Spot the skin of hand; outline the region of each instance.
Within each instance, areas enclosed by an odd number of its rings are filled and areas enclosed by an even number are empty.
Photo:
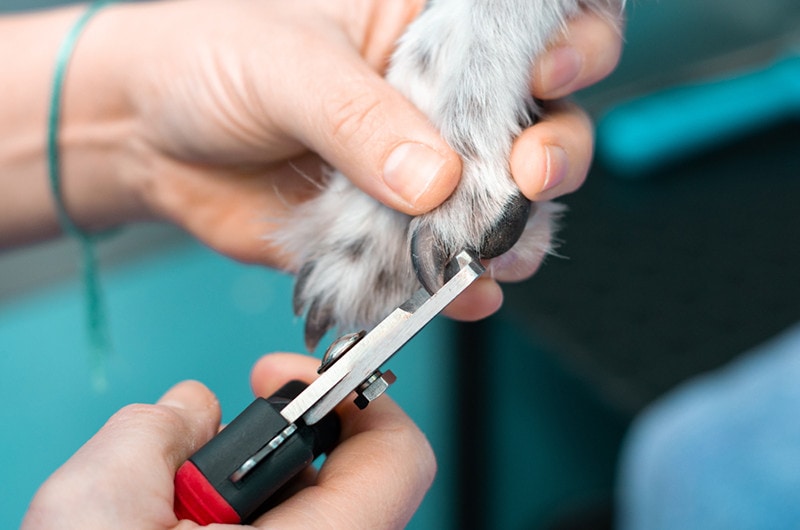
[[[199,526],[189,521],[178,521],[173,513],[173,479],[178,466],[211,437],[219,429],[220,407],[214,395],[200,383],[189,381],[176,385],[154,405],[135,404],[122,409],[42,486],[34,498],[22,526],[26,530],[45,528],[187,529]],[[435,459],[425,436],[388,396],[383,396],[361,412],[350,401],[336,409],[342,419],[342,441],[328,457],[318,474],[306,473],[303,477],[304,487],[255,521],[252,528],[402,528],[409,521],[431,484],[436,471]],[[251,380],[256,395],[268,396],[290,379],[313,380],[318,362],[311,358],[294,354],[272,354],[261,359],[253,369]],[[220,528],[241,526],[213,525]],[[380,480],[389,475],[393,480]]]
[[[288,208],[316,193],[326,163],[338,168],[369,194],[389,206],[412,215],[430,210],[448,197],[459,181],[460,161],[426,118],[381,77],[397,38],[423,8],[424,0],[227,0],[163,1],[108,6],[88,24],[71,58],[64,87],[61,138],[63,186],[67,208],[79,225],[94,231],[135,220],[162,219],[175,223],[209,246],[239,261],[284,268],[287,257],[264,240]],[[574,191],[584,182],[593,151],[592,125],[584,111],[559,99],[606,76],[617,65],[622,45],[618,22],[587,12],[570,23],[565,32],[536,63],[532,94],[546,102],[546,116],[516,139],[510,161],[511,172],[523,193],[532,200],[547,200]],[[503,293],[494,279],[481,278],[447,309],[450,316],[464,320],[480,319],[498,310]],[[74,7],[53,15],[47,31],[63,35],[79,11]],[[387,164],[394,150],[409,142],[426,147],[409,158]],[[47,221],[17,225],[57,230],[54,212]],[[47,190],[41,189],[39,203],[47,204]]]

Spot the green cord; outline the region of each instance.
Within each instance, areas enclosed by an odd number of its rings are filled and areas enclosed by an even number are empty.
[[[114,2],[114,0],[101,0],[92,3],[75,23],[66,36],[57,52],[48,120],[47,149],[49,180],[56,207],[59,223],[63,231],[74,238],[81,245],[82,273],[86,307],[86,322],[93,368],[93,381],[96,389],[101,390],[106,387],[104,360],[110,350],[110,338],[99,278],[94,244],[96,237],[86,232],[75,224],[66,209],[61,180],[61,163],[58,143],[63,85],[68,64],[80,35],[89,20],[102,8]]]

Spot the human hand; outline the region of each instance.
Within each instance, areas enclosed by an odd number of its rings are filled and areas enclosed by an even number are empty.
[[[258,2],[197,0],[190,2],[161,2],[113,6],[86,31],[71,67],[74,79],[94,79],[88,72],[108,48],[113,49],[113,61],[129,70],[125,75],[110,76],[109,82],[124,86],[123,104],[131,115],[126,142],[117,166],[125,196],[137,197],[128,216],[169,219],[215,249],[238,260],[286,267],[286,255],[263,237],[277,226],[287,209],[315,193],[326,161],[341,170],[365,191],[391,207],[410,214],[418,214],[437,206],[453,191],[459,178],[460,162],[422,114],[380,77],[396,40],[425,3],[419,0]],[[511,170],[522,192],[532,200],[548,200],[576,189],[583,182],[592,155],[593,135],[590,121],[581,109],[560,101],[548,104],[545,119],[519,136],[511,153]],[[612,22],[588,13],[571,22],[568,33],[537,61],[532,93],[543,100],[556,100],[600,79],[613,69],[619,57],[621,36]],[[447,312],[460,319],[479,319],[497,310],[503,297],[496,281],[486,278],[476,283]],[[383,167],[395,148],[407,142],[429,146],[422,159],[408,160],[388,172]],[[136,47],[109,47],[133,30]],[[505,280],[521,279],[534,271],[506,275]]]
[[[35,497],[23,523],[23,528],[140,529],[194,528],[198,525],[185,521],[179,523],[173,512],[173,483],[177,467],[217,432],[220,418],[219,404],[213,394],[200,383],[188,381],[176,385],[154,405],[130,405],[120,411],[43,485]],[[306,486],[260,517],[252,526],[259,528],[402,528],[412,516],[432,482],[436,467],[433,453],[423,434],[389,397],[383,396],[361,412],[351,403],[341,405],[337,410],[342,420],[342,439],[315,477],[310,471],[303,474]],[[268,396],[290,379],[313,380],[317,363],[313,358],[292,354],[273,354],[260,359],[252,373],[252,387],[257,395]],[[391,476],[392,480],[374,480],[377,462],[383,476]]]

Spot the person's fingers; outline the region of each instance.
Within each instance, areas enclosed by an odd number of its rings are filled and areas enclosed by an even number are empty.
[[[163,422],[152,422],[149,428],[156,437],[156,443],[160,444],[164,455],[176,468],[192,454],[199,447],[212,438],[217,432],[221,417],[219,401],[209,389],[197,381],[185,381],[176,385],[166,392],[153,407],[145,406],[147,415],[152,415],[154,410],[161,408],[169,409],[170,413],[164,415]]]
[[[174,521],[171,485],[177,468],[190,454],[214,435],[220,420],[219,405],[214,395],[200,383],[189,381],[178,384],[165,394],[156,405],[133,404],[125,407],[113,415],[104,426],[45,483],[31,505],[31,517],[54,521],[62,517],[76,528],[122,528],[135,526],[148,518],[165,521]]]
[[[297,138],[350,178],[355,184],[375,198],[395,209],[414,215],[428,211],[442,202],[452,193],[460,177],[461,161],[421,111],[397,91],[364,61],[357,51],[348,45],[332,49],[330,36],[318,43],[310,43],[307,55],[315,64],[297,72],[282,98],[286,103],[276,110],[278,120],[290,135]]]
[[[170,221],[179,226],[216,251],[241,262],[254,263],[285,269],[291,261],[278,244],[272,242],[267,236],[285,223],[289,209],[319,192],[322,178],[322,163],[316,155],[306,154],[281,164],[254,170],[201,167],[170,160],[160,160],[159,171],[170,178],[157,179],[141,193],[152,207],[155,217]]]
[[[551,249],[552,220],[562,209],[557,205],[548,203],[537,205],[517,243],[506,253],[484,262],[486,273],[474,283],[446,308],[444,313],[457,320],[466,321],[475,321],[486,317],[496,312],[501,307],[503,300],[503,292],[498,282],[517,282],[527,279],[536,272],[546,255],[546,249]]]
[[[600,81],[611,73],[619,61],[622,48],[622,12],[616,21],[612,15],[602,15],[592,11],[588,11],[569,22],[565,34],[553,43],[546,52],[537,59],[532,82],[532,92],[535,97],[547,100],[560,98]]]
[[[251,372],[251,386],[254,394],[263,397],[268,397],[290,380],[298,380],[309,383],[318,377],[316,370],[319,366],[320,361],[314,357],[292,353],[271,353],[264,356],[256,362]]]
[[[594,135],[592,121],[579,106],[567,102],[551,103],[546,107],[543,120],[526,130],[516,139],[512,149],[510,161],[512,175],[523,194],[529,199],[535,201],[549,200],[574,191],[580,187],[585,180],[593,156]]]
[[[152,474],[155,469],[172,476],[179,465],[195,450],[215,434],[220,421],[220,407],[217,399],[204,385],[195,381],[186,381],[173,386],[155,405],[139,404],[128,405],[113,415],[99,432],[86,443],[73,458],[79,461],[94,461],[102,466],[110,462],[133,462],[137,459],[146,459],[149,466],[142,466],[132,472]],[[137,481],[130,476],[132,483],[147,483]],[[159,469],[159,462],[166,465]]]
[[[427,0],[380,0],[372,2],[363,2],[363,0],[352,0],[349,5],[327,0],[317,0],[319,5],[315,9],[319,12],[327,10],[331,18],[338,20],[341,27],[345,28],[355,48],[359,49],[363,57],[375,70],[383,74],[388,66],[392,51],[408,25],[414,20],[425,7]]]
[[[336,409],[343,420],[342,442],[327,458],[318,475],[316,484],[300,491],[259,518],[254,524],[260,528],[316,528],[323,524],[327,527],[401,528],[408,522],[430,486],[436,469],[435,459],[426,438],[407,415],[387,396],[383,396],[361,411],[348,401]],[[269,395],[289,379],[312,380],[319,361],[309,357],[290,354],[274,354],[262,358],[254,368],[251,382],[258,395]]]

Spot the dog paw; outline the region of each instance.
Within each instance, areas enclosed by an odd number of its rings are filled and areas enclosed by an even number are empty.
[[[402,36],[386,79],[426,114],[463,161],[462,179],[452,196],[438,208],[413,220],[380,204],[356,188],[342,174],[334,173],[321,195],[298,208],[283,230],[273,236],[294,258],[298,275],[294,295],[294,311],[306,315],[306,346],[312,351],[328,329],[370,329],[422,285],[432,293],[446,281],[447,262],[463,248],[472,249],[489,262],[487,270],[501,280],[520,280],[531,274],[550,250],[553,224],[558,208],[550,203],[531,204],[519,191],[510,174],[508,162],[513,139],[536,119],[537,107],[529,93],[532,62],[563,23],[583,5],[602,7],[617,0],[506,0],[496,2],[461,0],[434,0]]]
[[[476,248],[484,259],[500,254],[487,262],[487,274],[503,281],[516,281],[529,277],[550,250],[553,221],[560,208],[551,203],[537,203],[529,209],[527,201],[511,209],[499,208],[500,212],[516,211],[514,223],[468,223],[459,213],[465,210],[456,206],[449,218],[441,213],[413,219],[388,208],[364,194],[339,173],[334,173],[320,195],[299,207],[281,230],[271,237],[294,257],[293,268],[298,272],[292,300],[295,314],[305,316],[305,338],[307,350],[313,351],[328,330],[334,328],[342,332],[371,328],[420,288],[421,264],[424,259],[430,278],[421,281],[431,291],[446,280],[445,271],[451,249]],[[464,226],[471,226],[478,237],[465,236]],[[432,255],[438,260],[430,265]]]
[[[297,208],[284,227],[271,237],[293,256],[293,268],[298,272],[293,295],[294,314],[305,315],[305,340],[307,349],[312,352],[329,329],[350,330],[369,329],[405,300],[418,288],[409,257],[407,239],[409,217],[384,206],[362,192],[340,173],[334,172],[320,195]]]

